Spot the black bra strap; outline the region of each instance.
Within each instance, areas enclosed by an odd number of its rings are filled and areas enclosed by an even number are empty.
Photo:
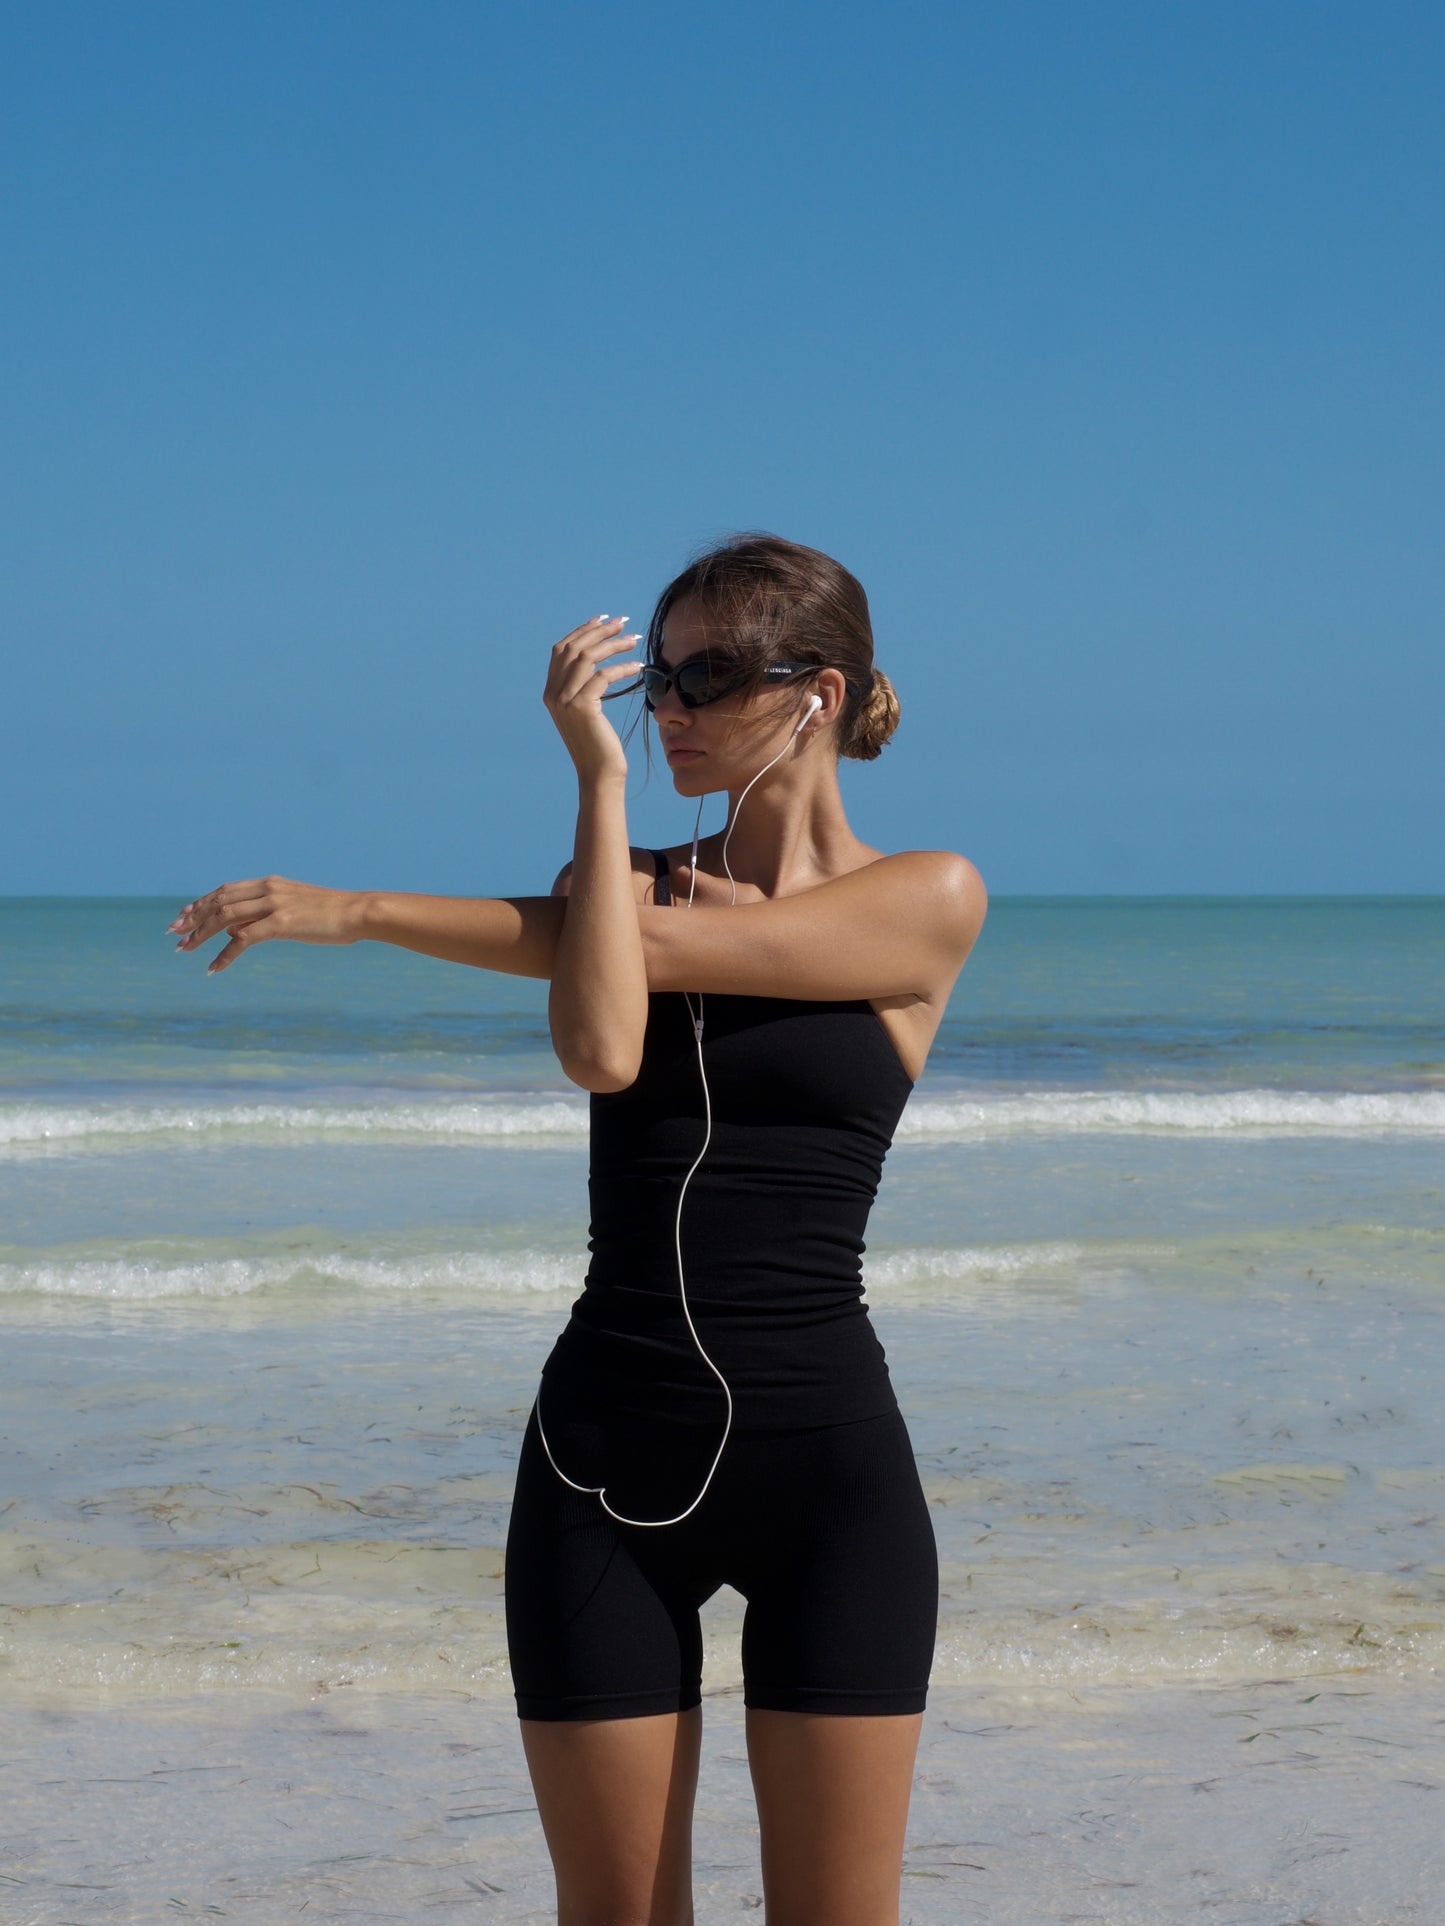
[[[654,902],[655,906],[667,906],[671,904],[670,872],[666,852],[655,848],[651,853],[653,858],[655,871]]]

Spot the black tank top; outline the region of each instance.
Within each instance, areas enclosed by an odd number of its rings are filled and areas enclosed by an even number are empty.
[[[703,998],[703,1053],[712,1108],[712,1141],[682,1200],[681,1255],[688,1303],[702,1344],[728,1381],[737,1428],[812,1427],[877,1416],[896,1407],[884,1355],[862,1300],[861,1265],[866,1225],[887,1152],[912,1084],[881,1021],[868,1001],[815,1001],[709,993]],[[661,1420],[721,1422],[726,1400],[688,1332],[680,1298],[676,1236],[679,1189],[704,1140],[705,1110],[692,1019],[683,993],[652,993],[640,1074],[628,1089],[591,1098],[591,1262],[583,1291],[543,1371],[547,1421],[584,1409]],[[658,903],[670,901],[665,855],[655,852]]]

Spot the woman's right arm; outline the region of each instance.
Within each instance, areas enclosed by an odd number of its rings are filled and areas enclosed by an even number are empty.
[[[186,905],[168,929],[181,938],[176,947],[190,954],[222,932],[230,939],[208,966],[208,974],[224,970],[255,943],[276,939],[335,945],[373,939],[449,961],[509,974],[550,979],[566,907],[558,897],[473,898],[376,891],[348,892],[271,876],[229,883]]]

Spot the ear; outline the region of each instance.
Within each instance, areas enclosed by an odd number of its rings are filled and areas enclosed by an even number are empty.
[[[821,700],[822,706],[810,725],[809,733],[821,733],[838,721],[847,696],[846,681],[840,669],[830,667],[819,672],[812,680],[813,691]]]

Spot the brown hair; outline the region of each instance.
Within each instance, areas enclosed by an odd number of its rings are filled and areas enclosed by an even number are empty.
[[[855,576],[822,552],[764,533],[746,533],[734,537],[694,559],[662,592],[653,611],[645,642],[648,662],[660,661],[667,614],[683,598],[695,598],[718,631],[718,645],[744,672],[743,694],[750,697],[764,682],[768,663],[786,661],[838,668],[851,686],[838,725],[839,755],[862,760],[875,759],[898,725],[899,705],[889,680],[874,667],[871,623],[866,595]],[[806,688],[798,689],[798,708],[806,700]]]

